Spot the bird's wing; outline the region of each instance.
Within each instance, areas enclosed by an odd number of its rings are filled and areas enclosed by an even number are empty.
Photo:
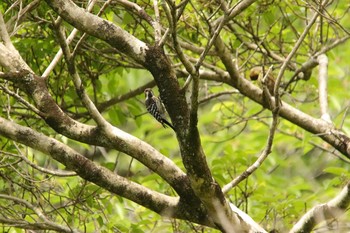
[[[155,101],[159,112],[162,116],[164,118],[165,118],[166,110],[164,105],[161,99],[154,96],[151,98],[154,98]]]

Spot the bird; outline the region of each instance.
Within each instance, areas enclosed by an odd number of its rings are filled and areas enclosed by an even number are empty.
[[[153,93],[152,89],[151,88],[147,88],[144,90],[145,96],[145,105],[147,110],[156,120],[162,124],[165,129],[167,125],[175,131],[175,129],[173,125],[165,119],[165,116],[166,110],[160,98],[156,97]]]
[[[263,85],[263,82],[262,81],[264,76],[265,76],[268,69],[263,69],[263,67],[259,66],[255,67],[253,67],[250,71],[249,75],[251,80],[254,81],[256,80],[258,84],[258,85],[261,89]],[[270,71],[265,80],[266,85],[271,95],[275,95],[274,94],[275,79],[272,73]]]

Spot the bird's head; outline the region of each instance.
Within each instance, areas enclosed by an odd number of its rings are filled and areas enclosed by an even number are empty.
[[[146,88],[144,91],[146,99],[147,98],[151,98],[153,95],[152,89],[150,88]]]
[[[251,80],[254,81],[258,79],[259,77],[259,75],[261,75],[263,71],[263,68],[259,66],[257,67],[253,67],[250,71],[249,75]]]

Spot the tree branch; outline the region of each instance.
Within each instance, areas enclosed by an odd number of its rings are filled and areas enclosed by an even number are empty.
[[[233,187],[237,186],[240,182],[244,180],[248,177],[255,171],[259,168],[271,152],[272,147],[275,133],[277,129],[278,119],[278,110],[277,112],[273,112],[273,120],[271,124],[267,141],[266,146],[257,160],[250,166],[241,174],[234,179],[229,183],[225,185],[222,189],[223,193],[228,193]]]
[[[63,53],[62,48],[60,48],[51,62],[42,75],[42,77],[48,77],[54,68],[58,63],[62,57]],[[74,28],[66,40],[66,44],[68,45],[72,42],[76,35],[77,35],[78,31],[76,28]],[[87,12],[91,12],[92,9],[96,2],[96,0],[92,1],[91,1],[87,8]],[[62,18],[60,17],[59,16],[58,20],[59,21],[59,18]],[[58,22],[56,22],[56,23],[60,23]],[[85,35],[81,36],[84,37],[84,36]]]
[[[21,159],[26,163],[35,169],[41,172],[55,176],[61,177],[76,176],[77,174],[75,172],[65,171],[52,170],[41,167],[34,163],[29,160],[28,158],[21,154],[15,154],[3,151],[0,151],[0,154],[8,155],[13,157],[17,157]]]
[[[319,88],[318,86],[319,92],[319,101],[320,105],[321,119],[322,119],[330,123],[332,123],[331,118],[328,112],[328,93],[327,89],[328,83],[328,57],[324,54],[322,54],[317,57],[319,68],[318,80]]]
[[[81,177],[111,192],[131,200],[156,212],[163,215],[171,215],[184,216],[181,214],[175,212],[178,204],[178,198],[170,197],[150,190],[138,184],[119,176],[107,169],[94,163],[78,153],[64,144],[52,138],[50,138],[31,129],[0,118],[0,134],[15,141],[26,145],[49,155],[56,160],[65,165],[68,169],[72,169]]]
[[[3,43],[0,43],[0,65],[9,70],[14,71],[18,68],[21,69],[31,70],[30,68],[24,61],[18,52],[13,45],[8,34],[4,20],[1,13],[0,14],[0,37],[3,41]]]
[[[17,84],[20,88],[31,96],[35,102],[38,109],[45,114],[44,120],[55,130],[59,133],[75,140],[93,145],[101,146],[118,150],[131,156],[139,161],[166,180],[180,195],[188,196],[189,183],[184,172],[175,165],[171,160],[160,153],[148,144],[141,140],[115,127],[108,128],[108,135],[100,128],[83,124],[68,117],[57,105],[50,95],[45,83],[45,80],[27,71],[7,73],[0,73],[0,78],[5,79]]]
[[[59,25],[55,25],[57,36],[59,41],[61,45],[62,50],[68,65],[68,69],[72,77],[75,88],[78,95],[84,104],[87,109],[89,113],[100,128],[101,127],[104,131],[107,127],[111,127],[111,126],[103,117],[100,113],[95,105],[91,100],[87,93],[86,92],[76,68],[75,64],[75,60],[70,51],[68,44],[66,43],[66,39],[62,30],[61,31],[62,27]]]
[[[335,198],[326,203],[315,206],[304,215],[293,227],[289,233],[295,233],[310,232],[314,227],[320,223],[330,219],[336,219],[347,211],[348,207],[350,203],[350,181]]]
[[[340,131],[335,129],[334,126],[322,120],[316,119],[282,101],[281,102],[279,115],[285,119],[312,133],[317,135],[330,144],[340,152],[347,157],[350,158],[350,138]],[[224,78],[222,81],[238,89],[243,94],[258,103],[271,110],[271,106],[267,106],[262,95],[262,91],[240,75],[233,62],[233,58],[227,49],[220,37],[218,37],[215,43],[215,46],[220,58],[225,66],[229,75],[230,79]]]
[[[97,16],[87,12],[83,9],[79,7],[70,0],[46,0],[47,4],[58,13],[61,17],[72,25],[79,30],[80,30],[98,38],[105,41],[123,53],[126,54],[141,64],[144,64],[146,59],[146,51],[148,50],[148,46],[143,42],[139,40],[118,26],[112,23]]]
[[[11,201],[12,201],[17,204],[21,204],[32,210],[38,217],[39,218],[35,221],[37,227],[38,225],[42,227],[41,229],[53,230],[61,232],[63,232],[76,233],[81,232],[74,229],[68,228],[70,227],[63,226],[49,220],[41,210],[27,201],[19,198],[3,194],[0,194],[0,199],[5,199]],[[21,221],[21,225],[27,226],[32,225],[28,222],[24,221],[25,222]],[[0,222],[10,223],[8,220],[10,219],[4,219],[0,218]],[[20,222],[16,221],[16,225]],[[11,223],[13,224],[13,220]],[[0,121],[1,123],[1,118]]]

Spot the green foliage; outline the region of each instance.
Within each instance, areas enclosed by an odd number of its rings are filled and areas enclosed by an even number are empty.
[[[5,138],[0,136],[1,157],[0,172],[0,186],[1,194],[16,196],[33,204],[57,223],[88,232],[219,232],[213,229],[178,220],[163,218],[157,214],[128,200],[114,195],[76,176],[68,177],[55,176],[41,172],[24,162],[18,155],[23,155],[36,165],[49,169],[66,170],[64,166],[46,155],[32,149],[20,146]],[[282,232],[286,231],[309,209],[316,204],[328,201],[335,196],[350,176],[348,164],[339,159],[337,152],[315,136],[280,118],[271,153],[259,169],[227,194],[229,199],[267,229],[277,229]],[[221,186],[227,184],[253,164],[266,146],[272,114],[240,93],[232,93],[206,100],[209,95],[232,91],[233,87],[209,79],[200,81],[200,98],[198,126],[207,161],[213,176]],[[220,35],[235,57],[242,73],[246,74],[250,67],[262,64],[274,64],[274,73],[277,74],[281,64],[256,50],[244,48],[245,43],[254,43],[284,58],[290,52],[312,13],[311,7],[299,1],[259,1],[231,21],[223,30]],[[144,85],[152,80],[151,74],[126,56],[100,40],[88,36],[76,54],[76,65],[88,95],[98,107]],[[153,190],[173,196],[178,195],[167,183],[139,162],[109,148],[104,150],[59,136],[40,119],[15,99],[3,94],[0,98],[1,111],[0,116],[30,127],[55,138],[116,173]],[[125,131],[143,140],[171,159],[184,171],[176,135],[169,127],[165,129],[147,113],[143,103],[143,91],[108,106],[100,111],[107,121]],[[42,75],[60,47],[52,27],[50,15],[56,15],[45,3],[41,3],[11,36],[12,42],[21,55],[36,74]],[[328,74],[329,106],[334,125],[350,135],[350,120],[348,116],[350,93],[348,54],[350,47],[346,44],[327,53],[329,59]],[[177,23],[177,36],[197,49],[183,49],[186,56],[198,59],[202,48],[207,45],[211,30],[203,18],[211,16],[212,21],[220,18],[220,6],[202,1],[190,2]],[[48,87],[52,96],[65,113],[78,121],[95,125],[75,89],[68,71],[66,61],[62,59],[47,80]],[[283,100],[315,118],[319,117],[317,69],[315,69],[309,81],[299,80],[293,83],[282,96]],[[152,27],[138,18],[132,11],[127,11],[118,5],[106,9],[102,16],[118,25],[136,37],[150,44],[154,44],[154,33]],[[300,65],[323,46],[346,33],[336,25],[321,25],[310,32],[291,62]],[[32,224],[39,219],[30,209],[17,203],[0,198],[0,209],[4,209],[4,215],[19,219],[23,218]],[[345,14],[346,4],[338,2],[339,6],[332,4],[327,8],[344,28],[349,28],[349,14]],[[173,44],[170,39],[165,42],[165,50],[178,74],[184,69],[174,51]],[[211,49],[213,56],[206,57],[204,69],[214,71],[225,68]],[[153,18],[154,13],[152,1],[136,2]],[[15,16],[18,9],[15,7],[3,16],[7,22]],[[4,1],[0,6],[0,11],[4,12],[12,6],[12,1]],[[295,72],[287,69],[282,81],[287,83]],[[3,226],[3,232],[22,232],[15,227]],[[161,8],[161,24],[166,28],[170,27]],[[69,24],[64,23],[67,35],[72,29]],[[188,75],[178,75],[180,84]],[[71,50],[78,42],[72,41]],[[31,1],[22,1],[25,6]],[[321,35],[320,28],[327,32]],[[32,100],[27,98],[28,103],[34,104]],[[14,92],[18,88],[9,86]],[[350,221],[348,214],[344,221]],[[26,93],[18,93],[25,98]]]

